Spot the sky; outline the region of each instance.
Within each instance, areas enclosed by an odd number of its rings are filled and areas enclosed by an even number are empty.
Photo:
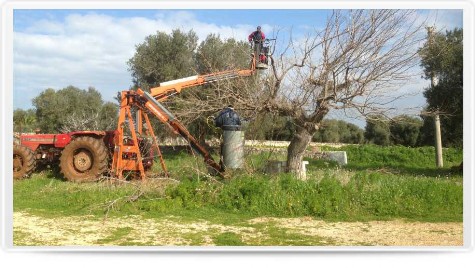
[[[244,40],[260,24],[268,37],[273,37],[275,29],[286,31],[292,31],[292,35],[296,37],[305,35],[308,30],[322,27],[330,10],[306,9],[284,9],[280,10],[262,9],[257,10],[247,9],[227,9],[222,10],[210,9],[182,9],[178,10],[168,9],[125,9],[119,10],[103,9],[14,9],[13,16],[13,108],[32,109],[32,99],[48,87],[58,90],[71,85],[83,89],[94,86],[102,95],[104,101],[112,101],[119,91],[127,89],[132,85],[132,78],[126,62],[135,54],[135,46],[143,42],[146,36],[162,31],[169,33],[174,29],[195,31],[201,41],[210,33],[220,34],[223,39],[230,38]],[[422,18],[429,18],[428,23],[440,29],[450,30],[456,27],[462,27],[462,10],[440,10],[418,10]],[[422,79],[408,86],[408,90],[413,93],[411,97],[398,102],[397,106],[420,107],[426,103],[422,95],[423,88],[428,85],[428,81]],[[341,114],[333,114],[337,118],[346,116]]]

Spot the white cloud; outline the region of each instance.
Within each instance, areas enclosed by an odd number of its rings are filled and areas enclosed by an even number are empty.
[[[62,21],[57,21],[50,19],[43,19],[20,32],[15,31],[13,39],[14,59],[14,108],[26,108],[31,107],[31,99],[48,87],[59,89],[72,85],[81,88],[92,86],[99,90],[105,100],[112,101],[117,92],[128,88],[132,83],[132,77],[128,71],[126,62],[134,55],[136,45],[143,42],[145,37],[158,31],[163,31],[168,33],[177,28],[185,31],[194,30],[202,41],[209,33],[219,33],[222,38],[233,38],[241,40],[246,40],[248,34],[253,30],[254,26],[250,25],[223,26],[201,22],[190,12],[178,11],[176,12],[158,13],[153,17],[114,17],[98,13],[82,14],[71,14]]]

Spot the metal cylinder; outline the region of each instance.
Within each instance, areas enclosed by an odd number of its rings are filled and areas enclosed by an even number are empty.
[[[245,141],[244,136],[244,131],[236,130],[223,130],[223,142],[221,152],[222,154],[224,167],[227,169],[236,169],[243,168],[244,164],[244,145]]]

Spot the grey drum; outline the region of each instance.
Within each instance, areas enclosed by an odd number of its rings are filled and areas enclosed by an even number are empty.
[[[244,164],[244,146],[245,142],[244,135],[244,131],[236,130],[224,130],[223,133],[222,155],[223,159],[223,163],[226,169],[236,169],[243,168]]]

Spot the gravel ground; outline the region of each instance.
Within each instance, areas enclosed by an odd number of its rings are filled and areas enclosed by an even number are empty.
[[[178,246],[195,245],[210,246],[214,246],[213,237],[219,234],[230,233],[238,235],[243,243],[255,245],[267,238],[266,226],[272,226],[280,229],[288,234],[293,234],[310,239],[315,238],[316,245],[345,246],[367,245],[372,246],[463,246],[463,223],[454,222],[444,223],[408,222],[402,220],[357,222],[327,222],[309,217],[293,218],[278,218],[264,217],[251,219],[245,226],[224,225],[212,223],[206,221],[184,222],[178,217],[169,217],[158,219],[145,219],[139,216],[132,216],[99,220],[93,216],[81,216],[50,218],[39,217],[25,212],[14,212],[14,246],[76,246],[149,245]]]

